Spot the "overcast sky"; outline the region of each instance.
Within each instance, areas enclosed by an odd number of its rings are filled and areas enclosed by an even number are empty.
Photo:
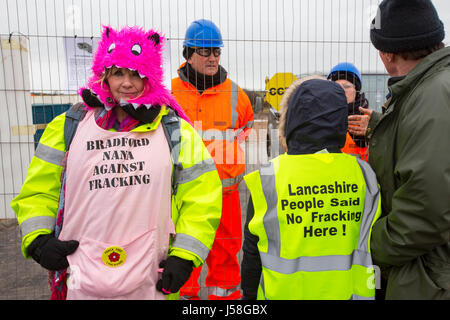
[[[140,25],[147,29],[156,28],[170,40],[170,56],[168,77],[175,77],[178,66],[185,60],[181,57],[182,44],[186,28],[194,20],[204,18],[213,20],[221,30],[225,45],[220,63],[229,71],[230,77],[243,87],[250,89],[264,89],[264,77],[270,77],[277,72],[292,72],[297,75],[317,72],[326,74],[334,64],[343,61],[354,62],[363,73],[383,73],[384,69],[375,49],[371,46],[369,35],[370,22],[376,13],[378,0],[165,0],[0,0],[0,34],[5,35],[22,33],[28,37],[30,60],[31,85],[34,90],[64,90],[67,86],[67,69],[64,37],[99,37],[102,23],[117,28],[127,25]],[[450,41],[450,0],[432,0],[446,28],[446,46]]]

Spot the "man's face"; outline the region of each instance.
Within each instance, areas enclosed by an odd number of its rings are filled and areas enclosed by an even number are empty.
[[[220,56],[220,48],[195,48],[196,50],[187,61],[191,65],[193,69],[199,73],[204,74],[208,76],[213,76],[218,72]],[[207,56],[204,56],[209,53],[211,53]],[[219,51],[216,50],[219,49]],[[214,53],[215,50],[215,55]]]

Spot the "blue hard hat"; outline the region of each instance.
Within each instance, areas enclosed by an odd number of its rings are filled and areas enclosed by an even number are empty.
[[[223,47],[223,43],[221,33],[218,27],[210,20],[201,19],[193,22],[191,24],[186,30],[185,39],[183,43],[183,47]]]
[[[351,63],[347,62],[343,62],[334,66],[327,77],[327,79],[331,79],[331,80],[335,81],[339,79],[344,79],[354,83],[357,90],[359,91],[361,90],[362,82],[361,76],[359,71],[356,67],[356,66]]]

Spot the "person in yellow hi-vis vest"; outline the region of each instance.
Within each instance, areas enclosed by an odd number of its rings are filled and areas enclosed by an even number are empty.
[[[371,227],[381,213],[379,189],[375,174],[366,162],[340,151],[345,142],[347,127],[347,104],[344,91],[338,84],[317,77],[296,80],[287,91],[281,103],[280,138],[289,151],[265,164],[259,170],[246,175],[244,179],[250,192],[250,197],[244,234],[243,259],[241,268],[243,299],[375,299],[375,268],[372,264],[370,245]]]
[[[11,205],[16,214],[22,237],[22,252],[25,258],[31,258],[49,271],[52,288],[51,299],[64,300],[155,300],[176,299],[180,289],[189,278],[193,268],[203,264],[211,249],[220,220],[222,205],[222,184],[213,160],[189,119],[163,84],[162,52],[166,38],[153,30],[147,31],[137,26],[127,26],[119,30],[105,25],[93,59],[92,74],[86,86],[78,90],[83,101],[74,105],[66,112],[56,117],[47,126],[39,142],[20,193],[12,200]]]

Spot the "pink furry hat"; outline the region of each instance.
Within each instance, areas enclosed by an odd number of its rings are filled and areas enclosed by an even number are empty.
[[[121,68],[125,68],[137,71],[145,83],[144,93],[137,98],[130,101],[136,109],[142,104],[149,108],[154,105],[165,105],[175,110],[179,116],[190,122],[188,118],[185,114],[168,89],[163,85],[162,53],[162,49],[165,38],[157,32],[153,30],[146,31],[139,27],[125,27],[119,31],[117,31],[108,26],[103,26],[103,32],[94,56],[92,70],[93,75],[88,81],[88,87],[96,94],[107,110],[110,110],[117,105],[121,101],[115,102],[108,85],[100,80],[106,70],[114,66]],[[84,88],[80,88],[79,93],[81,95]]]

